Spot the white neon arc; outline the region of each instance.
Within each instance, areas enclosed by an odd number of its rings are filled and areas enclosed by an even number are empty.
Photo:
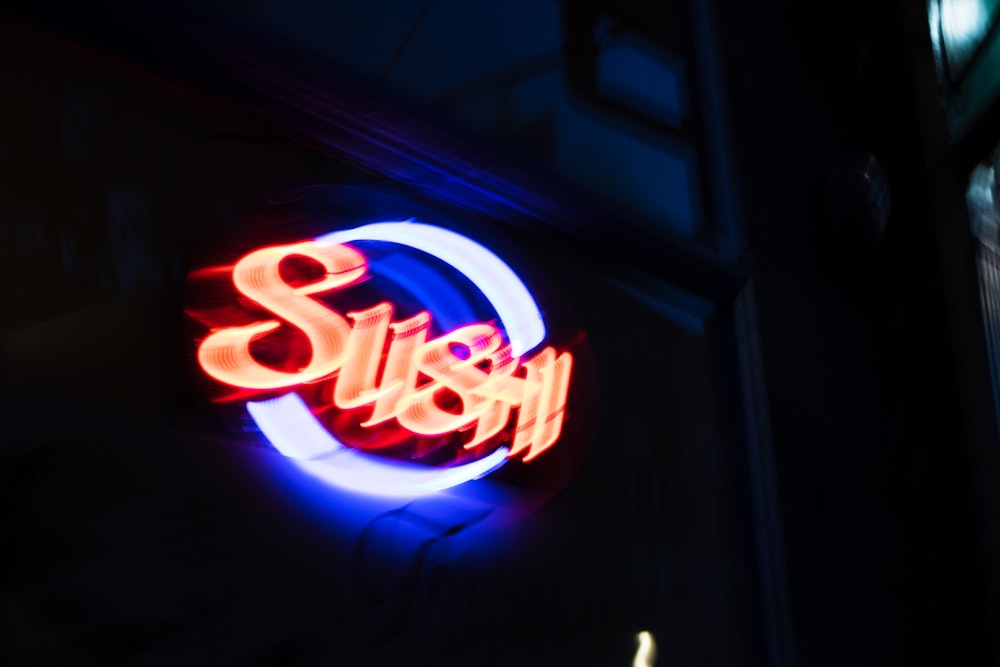
[[[257,402],[248,402],[247,407],[259,428],[280,453],[292,459],[306,472],[332,485],[358,492],[385,496],[414,497],[447,489],[488,474],[505,463],[509,449],[502,447],[483,458],[470,463],[448,468],[437,468],[416,464],[392,461],[345,447],[317,422],[300,397],[293,392],[272,400]]]
[[[291,392],[278,398],[259,402],[247,401],[247,409],[260,430],[280,453],[293,460],[306,472],[334,486],[368,494],[401,497],[416,497],[447,489],[487,475],[503,465],[507,461],[508,448],[501,447],[482,459],[448,469],[392,461],[348,448],[341,443],[319,423],[296,392]],[[495,309],[516,357],[532,349],[545,339],[546,331],[538,306],[519,277],[500,258],[484,247],[465,237],[445,229],[412,221],[375,223],[352,229],[335,232],[313,239],[319,245],[331,245],[361,241],[385,241],[405,245],[432,255],[452,266],[476,285]]]
[[[530,292],[513,270],[491,251],[472,240],[446,229],[412,221],[375,223],[352,229],[333,232],[316,238],[314,242],[320,245],[333,245],[361,241],[383,241],[401,244],[430,254],[450,265],[464,275],[481,290],[498,315],[508,336],[514,356],[521,356],[545,340],[546,332],[542,316]]]

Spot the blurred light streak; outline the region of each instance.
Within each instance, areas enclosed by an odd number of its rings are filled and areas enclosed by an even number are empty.
[[[633,662],[633,667],[654,667],[656,656],[656,643],[651,633],[647,631],[642,631],[637,634],[638,647]]]
[[[374,270],[377,275],[405,288],[417,303],[421,304],[434,315],[434,320],[440,328],[447,331],[458,328],[477,319],[470,304],[464,299],[461,291],[456,286],[437,270],[414,258],[400,254],[394,255],[391,262],[380,262]]]
[[[199,347],[198,359],[206,373],[223,383],[247,389],[290,389],[305,382],[327,379],[337,382],[331,395],[337,408],[348,410],[374,404],[374,412],[363,426],[369,427],[393,418],[404,428],[419,435],[445,435],[476,423],[474,438],[464,446],[471,449],[498,434],[507,426],[512,408],[520,407],[512,451],[505,446],[474,462],[448,468],[435,468],[384,459],[346,447],[319,422],[298,394],[293,392],[272,400],[247,401],[247,410],[272,445],[315,477],[348,490],[395,497],[414,497],[456,486],[491,473],[515,453],[524,453],[526,463],[552,446],[561,435],[573,356],[548,347],[524,364],[526,377],[514,376],[521,363],[514,344],[531,349],[543,340],[546,332],[536,303],[515,273],[491,251],[457,233],[410,221],[397,223],[378,223],[332,233],[307,242],[258,249],[241,258],[233,267],[233,282],[238,291],[305,333],[313,349],[309,364],[299,372],[278,371],[265,366],[251,356],[251,341],[282,326],[280,320],[266,320],[248,325],[214,329]],[[344,243],[359,241],[398,243],[425,252],[449,264],[469,279],[492,304],[501,328],[481,323],[460,327],[435,339],[427,340],[431,316],[425,311],[403,322],[391,323],[393,308],[390,302],[342,315],[308,296],[345,287],[359,280],[369,268],[366,255]],[[325,276],[312,283],[293,287],[280,275],[282,261],[297,254],[323,266]],[[460,396],[462,409],[458,414],[437,405],[435,397],[445,387]],[[505,345],[500,336],[512,319],[523,333]],[[390,328],[393,332],[381,384],[375,386]],[[418,371],[432,379],[431,385],[417,387]]]
[[[928,18],[935,57],[939,65],[938,73],[943,83],[960,81],[975,57],[988,33],[997,4],[996,0],[932,0],[928,5]]]
[[[348,243],[355,241],[384,241],[406,245],[434,256],[448,264],[464,275],[481,290],[501,319],[510,341],[514,356],[520,356],[545,340],[546,332],[541,313],[526,286],[508,265],[489,250],[468,238],[442,228],[411,221],[381,222],[319,236],[314,241],[320,246]]]
[[[307,473],[335,486],[361,493],[395,497],[417,497],[444,490],[487,475],[499,468],[506,462],[508,451],[504,446],[485,457],[471,463],[447,468],[436,468],[393,461],[347,448],[317,422],[301,398],[294,392],[272,400],[247,403],[247,407],[260,429],[279,452],[292,460]]]
[[[977,270],[979,282],[979,291],[990,369],[990,373],[996,417],[1000,424],[1000,211],[995,194],[997,190],[996,167],[985,163],[976,167],[970,175],[966,195],[966,202],[972,232],[978,242],[976,247]]]
[[[983,34],[988,24],[989,16],[982,0],[944,0],[941,10],[941,19],[946,41],[958,47],[964,47],[974,44]]]
[[[293,373],[274,370],[263,365],[253,358],[250,349],[252,340],[280,328],[282,322],[271,319],[243,326],[223,328],[213,331],[198,348],[198,361],[206,373],[220,382],[245,389],[274,389],[316,380],[335,372],[341,365],[351,329],[350,325],[343,316],[312,299],[309,295],[330,291],[350,284],[362,276],[368,267],[365,257],[354,249],[340,245],[321,247],[311,241],[289,246],[267,247],[248,254],[237,263],[233,271],[233,283],[240,292],[307,335],[312,349],[311,361],[305,368]],[[281,260],[294,255],[301,255],[320,263],[328,274],[323,280],[298,287],[291,287],[280,275]]]
[[[940,80],[942,78],[941,65],[942,54],[941,53],[941,17],[940,0],[930,0],[928,3],[928,16],[929,30],[935,59],[938,66],[938,74]]]
[[[554,444],[560,436],[563,422],[565,405],[567,400],[569,379],[573,358],[569,353],[564,353],[557,358],[554,348],[547,347],[533,359],[525,363],[528,372],[527,381],[537,383],[539,387],[536,391],[527,390],[518,420],[517,430],[511,455],[515,455],[526,449],[528,450],[523,460],[529,462]]]

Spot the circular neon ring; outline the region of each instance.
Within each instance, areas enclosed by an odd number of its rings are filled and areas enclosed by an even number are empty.
[[[291,459],[306,472],[334,486],[367,494],[396,497],[416,497],[454,487],[489,474],[504,464],[509,450],[503,446],[482,459],[450,468],[438,468],[389,460],[346,447],[321,425],[297,393],[291,392],[275,399],[247,402],[247,409],[259,429],[280,453]],[[401,244],[427,253],[447,263],[477,285],[499,316],[501,325],[507,333],[515,356],[520,356],[543,342],[546,332],[540,310],[520,278],[495,254],[472,240],[443,228],[411,221],[375,223],[348,230],[337,231],[314,239],[318,245],[333,245],[361,241],[383,241]]]

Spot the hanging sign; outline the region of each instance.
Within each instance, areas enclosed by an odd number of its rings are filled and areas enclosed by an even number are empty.
[[[210,323],[209,331],[197,341],[197,364],[210,381],[236,392],[259,430],[280,453],[300,461],[313,474],[335,486],[368,494],[413,497],[439,491],[489,475],[512,459],[527,466],[560,445],[574,365],[573,354],[546,343],[546,323],[533,297],[518,275],[492,251],[455,231],[413,221],[370,224],[294,243],[261,247],[242,256],[233,266],[208,269],[231,280],[237,316]]]

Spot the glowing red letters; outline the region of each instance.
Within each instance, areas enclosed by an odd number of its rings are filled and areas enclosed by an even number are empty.
[[[372,413],[362,426],[371,427],[395,419],[400,426],[418,435],[440,435],[476,427],[465,448],[478,446],[505,430],[514,409],[519,410],[510,455],[524,453],[524,462],[533,459],[556,443],[562,430],[573,356],[547,347],[522,364],[494,326],[482,323],[462,327],[428,340],[431,318],[426,311],[400,322],[391,322],[393,306],[385,301],[368,309],[340,314],[310,296],[344,288],[358,281],[368,270],[365,256],[347,245],[320,245],[311,241],[290,245],[267,247],[247,254],[234,266],[232,278],[237,290],[277,317],[252,324],[216,329],[199,345],[198,362],[208,375],[225,384],[248,389],[280,389],[327,379],[333,379],[332,402],[343,411],[370,406]],[[310,363],[294,372],[281,371],[259,363],[250,353],[252,342],[281,328],[284,322],[301,330],[311,343]],[[291,286],[280,276],[280,262],[294,256],[309,258],[323,266],[325,277],[308,285]],[[461,408],[458,412],[440,407],[435,397],[445,388],[460,398]],[[431,379],[419,384],[420,376]]]

